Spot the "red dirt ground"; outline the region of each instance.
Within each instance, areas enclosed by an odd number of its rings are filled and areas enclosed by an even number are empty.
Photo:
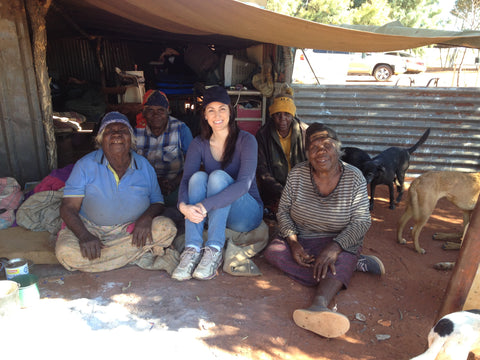
[[[386,275],[381,278],[370,274],[355,273],[349,289],[338,294],[335,303],[339,311],[351,318],[351,327],[346,335],[335,339],[326,339],[298,327],[292,321],[292,314],[295,309],[308,306],[315,290],[297,284],[269,265],[261,255],[255,259],[264,276],[252,278],[233,277],[224,273],[212,280],[204,282],[193,280],[180,283],[173,280],[164,272],[146,271],[134,266],[99,274],[65,273],[61,285],[52,277],[44,276],[40,282],[42,297],[59,297],[70,299],[105,297],[118,302],[118,294],[125,296],[121,302],[129,311],[145,318],[161,319],[162,326],[175,331],[187,328],[200,329],[205,335],[200,342],[217,354],[211,358],[222,359],[330,359],[335,360],[368,359],[408,359],[423,352],[427,345],[427,335],[440,310],[451,272],[434,270],[432,264],[441,261],[455,261],[459,252],[441,250],[442,242],[432,240],[432,234],[437,231],[461,231],[461,212],[447,201],[442,199],[422,232],[420,242],[427,252],[424,256],[414,252],[408,224],[404,236],[409,242],[405,245],[396,244],[396,224],[405,207],[404,201],[394,210],[388,209],[387,188],[380,185],[372,216],[373,224],[366,237],[363,253],[376,255],[382,259],[386,268]],[[364,314],[366,321],[355,320],[356,313]],[[390,335],[387,340],[378,340],[376,335]],[[117,284],[105,290],[106,283]],[[129,296],[138,300],[129,302]]]

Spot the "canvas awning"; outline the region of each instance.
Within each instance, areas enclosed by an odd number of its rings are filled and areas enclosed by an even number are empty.
[[[480,48],[480,31],[466,31],[462,32],[407,28],[395,23],[382,27],[342,26],[331,26],[283,15],[233,0],[57,0],[57,4],[62,4],[64,9],[73,14],[72,18],[91,31],[106,31],[114,29],[132,35],[144,28],[156,29],[165,35],[172,34],[197,37],[220,36],[232,40],[232,45],[236,40],[245,40],[301,48],[311,48],[342,51],[364,52],[369,51],[387,51],[413,48],[433,44],[442,44]],[[116,18],[108,18],[113,14]]]

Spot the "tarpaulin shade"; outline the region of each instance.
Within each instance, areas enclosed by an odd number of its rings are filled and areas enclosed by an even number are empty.
[[[106,30],[109,26],[118,27],[119,19],[125,19],[129,21],[121,30],[135,34],[135,24],[162,31],[167,34],[179,34],[189,36],[208,36],[213,35],[293,47],[345,51],[387,51],[413,48],[433,44],[442,44],[480,48],[480,31],[466,31],[462,32],[406,28],[397,23],[380,27],[350,26],[330,26],[276,13],[233,0],[59,0],[65,9],[76,12],[75,19],[81,20],[88,29],[94,28]],[[114,14],[116,18],[95,19],[95,9],[103,14]],[[82,16],[82,11],[88,15]]]

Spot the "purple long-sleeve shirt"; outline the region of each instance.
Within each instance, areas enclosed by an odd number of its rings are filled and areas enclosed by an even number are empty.
[[[201,202],[207,211],[207,212],[218,208],[222,208],[231,204],[246,193],[249,193],[263,208],[263,204],[259,194],[255,178],[258,155],[258,146],[255,137],[249,133],[241,130],[238,136],[232,160],[224,170],[227,173],[236,181],[216,195],[207,198]],[[210,148],[209,140],[204,140],[197,136],[191,143],[187,152],[183,175],[179,190],[178,205],[182,202],[189,205],[188,196],[188,185],[190,178],[195,172],[199,171],[202,164],[206,173],[209,174],[216,170],[221,170],[221,163],[213,158]]]

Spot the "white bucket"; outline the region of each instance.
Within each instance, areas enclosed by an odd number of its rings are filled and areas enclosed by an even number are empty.
[[[9,260],[5,265],[6,279],[9,280],[13,279],[16,276],[20,275],[29,274],[28,261],[24,259],[20,258],[14,258],[16,259]]]
[[[19,284],[13,281],[9,280],[0,280],[0,317],[11,314],[15,310],[19,308],[20,303],[19,294]]]

